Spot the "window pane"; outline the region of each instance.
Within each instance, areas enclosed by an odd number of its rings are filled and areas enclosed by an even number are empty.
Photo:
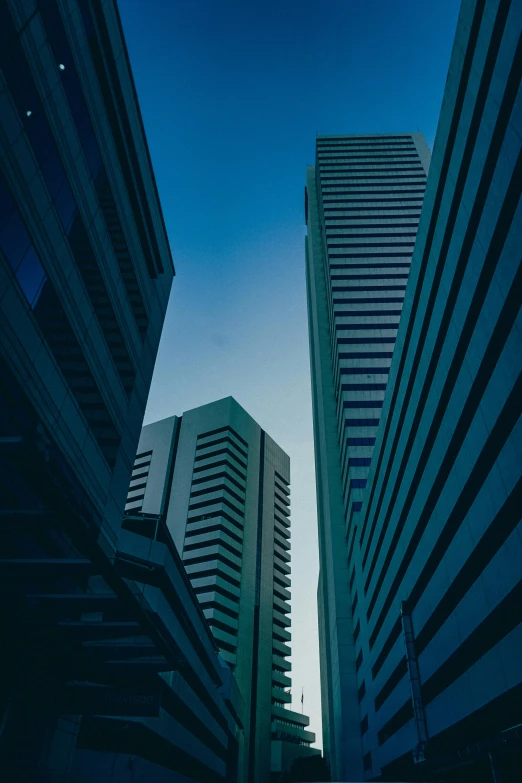
[[[16,271],[22,259],[30,246],[30,239],[23,223],[17,212],[13,212],[8,219],[0,232],[0,246],[13,270]]]
[[[55,206],[66,234],[68,232],[72,224],[73,219],[77,212],[77,206],[71,190],[66,180],[64,181],[54,201]]]
[[[37,255],[33,247],[31,246],[25,256],[17,271],[17,279],[30,305],[34,307],[46,278],[45,272]]]

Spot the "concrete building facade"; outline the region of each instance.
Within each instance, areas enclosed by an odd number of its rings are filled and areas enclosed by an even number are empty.
[[[111,0],[26,0],[0,3],[0,614],[2,625],[2,666],[0,674],[0,766],[2,780],[28,783],[81,780],[234,781],[240,702],[230,671],[220,656],[161,515],[157,515],[153,536],[120,527],[174,270],[116,3]]]
[[[320,528],[323,541],[320,583],[325,716],[332,765],[344,779],[479,781],[518,781],[522,756],[521,635],[522,538],[519,497],[522,465],[520,425],[522,344],[520,275],[522,114],[520,109],[522,8],[519,2],[477,2],[466,0],[462,4],[405,297],[369,469],[358,512],[339,500],[343,477],[339,443],[327,438],[321,417],[335,421],[335,390],[325,367],[326,349],[313,348]],[[336,514],[346,513],[346,527],[337,537],[343,553],[336,562],[325,548],[334,527],[326,513],[328,501]],[[331,335],[312,312],[311,340],[326,345]],[[343,661],[350,670],[348,681],[342,682]],[[333,468],[327,477],[325,461]],[[340,754],[338,742],[346,737]]]
[[[320,577],[318,594],[324,751],[335,780],[355,774],[355,780],[363,776],[357,682],[358,663],[354,645],[358,632],[349,591],[350,565],[355,554],[347,549],[347,530],[357,523],[373,452],[407,282],[429,164],[429,152],[421,134],[317,137],[316,166],[308,168],[305,194],[307,281],[317,485],[320,558]]]
[[[295,756],[316,755],[319,751],[309,747],[316,735],[306,729],[310,719],[286,708],[291,699],[290,658],[290,459],[232,397],[185,412],[180,420],[176,416],[143,427],[126,507],[126,515],[136,517],[136,525],[164,503],[165,518],[221,654],[231,667],[247,709],[244,715],[244,738],[240,753],[240,780],[262,783],[289,767]]]

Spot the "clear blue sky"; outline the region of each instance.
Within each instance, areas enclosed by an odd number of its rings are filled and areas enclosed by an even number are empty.
[[[313,163],[315,134],[423,132],[431,149],[434,140],[459,7],[456,0],[136,0],[118,0],[177,272],[145,419],[150,422],[232,394],[290,455],[292,472],[293,674],[294,709],[300,709],[301,687],[305,693],[305,709],[321,744],[316,602],[318,567],[311,410],[304,268],[304,185],[306,164]]]

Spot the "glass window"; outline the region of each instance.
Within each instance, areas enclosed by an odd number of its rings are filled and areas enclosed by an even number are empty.
[[[11,214],[0,232],[0,246],[6,257],[12,269],[16,271],[19,265],[30,246],[30,239],[24,224],[18,213],[14,210]]]
[[[54,200],[54,204],[59,216],[61,222],[66,233],[68,233],[72,225],[74,218],[78,211],[76,202],[67,181],[64,181]]]
[[[19,283],[28,301],[33,309],[36,304],[44,283],[47,278],[41,263],[32,245],[25,255],[17,271],[16,276]]]

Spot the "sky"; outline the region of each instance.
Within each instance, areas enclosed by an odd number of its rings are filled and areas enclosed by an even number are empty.
[[[457,0],[192,0],[118,0],[176,271],[145,418],[145,424],[232,395],[290,456],[292,480],[292,708],[299,711],[304,689],[304,709],[322,747],[317,613],[318,548],[304,256],[304,189],[306,165],[314,164],[315,134],[423,132],[431,150],[433,146],[459,8]]]

